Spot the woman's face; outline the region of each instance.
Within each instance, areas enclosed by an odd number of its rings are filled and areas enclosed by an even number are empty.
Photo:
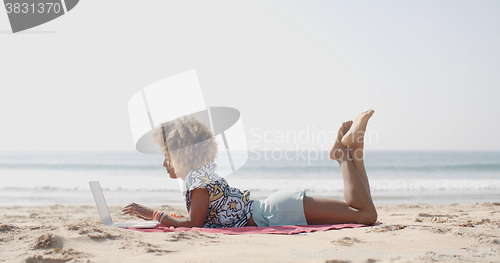
[[[165,159],[163,165],[166,168],[167,172],[170,176],[170,177],[174,179],[177,178],[174,168],[171,162],[171,158],[169,153],[167,143],[164,126],[162,124],[162,132],[163,138],[165,145],[165,150],[166,154],[165,155]]]
[[[167,173],[171,176],[169,177],[173,179],[177,178],[177,176],[175,172],[174,168],[171,162],[167,156],[168,155],[165,155],[165,159],[163,165],[166,169]]]

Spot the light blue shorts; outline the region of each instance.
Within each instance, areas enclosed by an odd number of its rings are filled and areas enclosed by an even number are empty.
[[[264,200],[256,200],[253,204],[253,219],[259,227],[291,225],[307,225],[307,223],[304,212],[303,203],[303,197],[306,195],[304,191],[296,191],[282,190],[272,194]]]

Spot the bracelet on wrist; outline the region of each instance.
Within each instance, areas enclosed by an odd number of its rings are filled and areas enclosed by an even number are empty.
[[[179,218],[179,215],[174,214],[172,213],[169,215],[163,212],[157,210],[153,212],[153,220],[158,221],[160,223],[162,222],[164,218],[168,216],[173,217]]]

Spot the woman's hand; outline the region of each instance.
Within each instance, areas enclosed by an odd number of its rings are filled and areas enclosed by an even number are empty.
[[[125,214],[134,215],[142,219],[147,220],[152,220],[153,216],[154,210],[151,209],[136,203],[132,203],[128,205],[124,207],[123,206],[122,212]]]

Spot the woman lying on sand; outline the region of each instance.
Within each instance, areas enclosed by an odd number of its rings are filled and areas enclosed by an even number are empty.
[[[378,219],[376,209],[372,201],[369,184],[363,160],[364,135],[367,123],[375,111],[369,110],[362,113],[353,121],[345,121],[339,129],[336,140],[328,156],[339,163],[343,177],[345,202],[331,199],[315,198],[306,195],[304,191],[279,191],[262,200],[250,200],[250,194],[248,190],[243,191],[230,187],[225,179],[215,173],[216,164],[213,162],[217,155],[217,145],[213,135],[206,126],[192,118],[184,118],[163,124],[156,128],[152,136],[165,155],[164,165],[171,178],[181,178],[184,182],[184,192],[189,218],[179,218],[168,215],[160,211],[156,211],[135,203],[125,206],[122,212],[147,220],[157,220],[164,226],[220,228],[249,226],[308,225],[351,223],[372,224]]]

